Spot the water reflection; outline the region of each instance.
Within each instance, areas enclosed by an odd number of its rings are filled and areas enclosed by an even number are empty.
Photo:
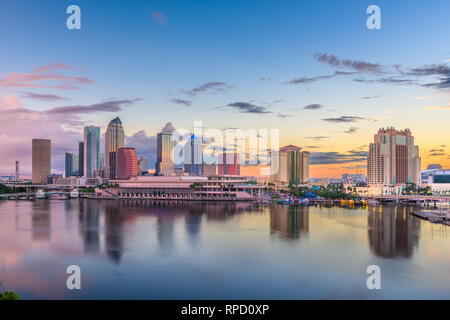
[[[41,205],[33,204],[33,212],[31,216],[32,233],[32,237],[33,241],[49,241],[51,234],[51,225],[50,206],[49,202],[45,202]]]
[[[85,253],[95,253],[100,251],[100,207],[97,202],[91,201],[86,202],[81,202],[79,208],[79,231],[81,236],[83,240],[84,248]]]
[[[288,239],[298,239],[304,236],[307,236],[309,232],[309,207],[305,206],[275,206],[270,214],[270,225],[271,233],[278,234],[281,238]]]
[[[378,256],[386,258],[403,257],[410,258],[414,250],[418,245],[420,230],[420,220],[411,216],[407,207],[387,207],[373,207],[368,216],[368,233],[369,243],[372,251]]]

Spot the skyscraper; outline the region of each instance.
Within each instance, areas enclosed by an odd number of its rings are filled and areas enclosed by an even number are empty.
[[[47,178],[51,172],[51,141],[47,139],[32,139],[32,183],[37,184],[47,184]]]
[[[138,163],[138,167],[139,171],[138,173],[139,175],[143,175],[148,173],[148,159],[143,156],[142,155],[139,159]]]
[[[170,121],[165,126],[160,133],[157,134],[157,161],[155,165],[155,174],[158,175],[171,176],[175,174],[174,157],[174,135],[175,129]]]
[[[272,166],[272,175],[271,177],[272,181],[295,185],[308,182],[309,178],[310,153],[306,151],[301,151],[302,148],[293,145],[289,145],[282,148],[280,148],[278,152],[274,152],[271,156]]]
[[[192,135],[185,145],[184,148],[184,172],[190,175],[203,175],[203,162],[202,143],[201,139],[200,139],[194,135]]]
[[[15,162],[16,172],[16,182],[19,182],[20,178],[19,169],[19,161],[17,161]]]
[[[231,152],[229,153],[223,153],[219,155],[218,162],[218,175],[240,175],[240,158],[239,153],[235,152]]]
[[[84,143],[85,142],[81,141],[79,143],[79,153],[78,158],[79,162],[78,169],[78,176],[84,176]]]
[[[117,152],[119,148],[124,147],[125,143],[125,135],[121,120],[117,117],[109,123],[109,124],[105,134],[105,163],[104,172],[106,178],[115,179],[117,174]]]
[[[71,153],[66,152],[65,155],[65,177],[69,177],[72,176],[73,170],[73,154]]]
[[[381,128],[374,137],[374,142],[369,145],[369,154],[367,164],[367,169],[368,183],[384,185],[413,183],[420,184],[421,170],[421,160],[419,156],[419,147],[414,145],[414,139],[409,129],[397,131],[392,127],[388,127],[387,129]]]
[[[84,171],[83,169],[84,176],[89,178],[94,177],[94,170],[99,169],[100,147],[100,127],[88,126],[84,128]]]
[[[118,161],[117,174],[117,179],[122,180],[127,180],[134,177],[138,176],[138,159],[134,148],[127,147],[123,147],[118,149],[117,154]]]

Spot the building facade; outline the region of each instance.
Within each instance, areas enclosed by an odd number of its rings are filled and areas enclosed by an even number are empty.
[[[374,137],[374,142],[369,145],[369,153],[367,161],[367,172],[368,184],[392,185],[399,184],[405,184],[409,183],[420,184],[421,172],[421,160],[419,156],[419,150],[418,146],[414,145],[414,139],[409,129],[398,131],[391,127],[386,129],[382,128],[378,132]]]
[[[79,143],[79,153],[78,158],[79,162],[78,169],[78,176],[82,177],[83,175],[84,177],[84,143],[85,142],[81,141]]]
[[[117,175],[117,179],[122,180],[127,180],[138,176],[138,159],[134,148],[127,147],[119,148],[117,153],[118,159]]]
[[[175,174],[174,155],[174,137],[175,129],[170,121],[165,126],[160,133],[157,134],[157,161],[155,165],[155,175],[172,176]]]
[[[45,139],[32,139],[32,184],[46,184],[47,180],[51,173],[51,140]]]
[[[84,128],[84,168],[83,172],[85,177],[92,178],[94,177],[94,170],[100,169],[99,165],[100,157],[100,127],[89,126]]]
[[[229,152],[231,153],[223,153],[219,155],[218,160],[218,175],[234,175],[239,176],[240,174],[240,158],[239,153],[235,152],[233,153]]]
[[[271,154],[271,181],[286,184],[292,184],[296,185],[309,182],[310,153],[307,151],[301,151],[302,148],[292,145],[288,145]]]
[[[73,174],[73,153],[70,153],[66,152],[65,155],[65,177],[71,177]]]
[[[117,155],[118,149],[125,146],[125,135],[122,123],[119,117],[115,117],[109,124],[105,134],[105,163],[104,170],[105,178],[116,179],[117,173],[117,164],[118,160]]]
[[[196,175],[198,176],[203,175],[203,162],[202,143],[201,139],[200,139],[194,135],[192,135],[185,145],[184,148],[184,172],[190,175]]]
[[[138,170],[139,170],[138,174],[140,175],[144,175],[148,174],[149,165],[148,164],[148,159],[143,156],[141,156],[138,161]]]

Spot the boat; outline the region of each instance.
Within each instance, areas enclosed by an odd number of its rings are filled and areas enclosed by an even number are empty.
[[[369,205],[378,205],[379,203],[379,201],[375,200],[368,200],[367,203]]]
[[[70,198],[78,198],[79,196],[78,190],[77,189],[73,189],[70,193]]]
[[[45,191],[44,193],[43,189],[40,189],[36,192],[35,197],[37,199],[45,199]]]

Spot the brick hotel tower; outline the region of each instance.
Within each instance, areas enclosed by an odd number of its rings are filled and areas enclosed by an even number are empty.
[[[374,137],[374,143],[370,143],[367,167],[368,184],[390,185],[411,183],[420,184],[421,172],[421,160],[419,156],[419,150],[418,146],[414,145],[414,139],[409,129],[398,131],[391,127],[380,129]]]

